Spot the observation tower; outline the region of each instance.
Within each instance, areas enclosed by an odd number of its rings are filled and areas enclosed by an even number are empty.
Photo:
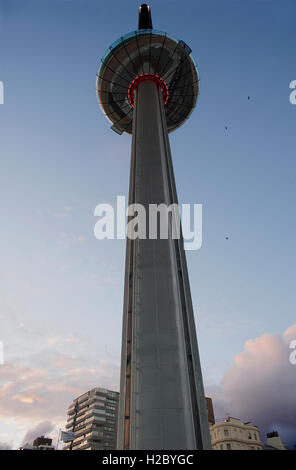
[[[156,238],[134,239],[127,238],[124,297],[120,393],[118,435],[118,449],[132,450],[147,449],[211,449],[210,437],[190,289],[182,235],[174,239],[170,229],[168,238],[163,240],[158,233]],[[199,82],[196,67],[191,56],[191,49],[186,43],[152,27],[150,7],[144,4],[140,7],[138,29],[123,36],[112,44],[103,58],[97,77],[97,93],[102,110],[112,124],[111,128],[120,135],[124,132],[132,135],[129,204],[141,204],[148,212],[151,204],[171,206],[178,203],[168,134],[183,124],[192,112],[198,96]],[[173,223],[171,218],[169,222],[171,229]]]

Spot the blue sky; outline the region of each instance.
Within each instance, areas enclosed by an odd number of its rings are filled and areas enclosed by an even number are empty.
[[[53,436],[57,425],[64,425],[66,407],[84,385],[118,387],[125,247],[125,241],[98,241],[93,236],[95,206],[101,202],[115,203],[117,195],[128,195],[130,136],[114,134],[96,102],[95,81],[100,59],[109,45],[123,34],[137,28],[137,1],[59,0],[0,0],[0,79],[4,84],[5,103],[0,106],[1,201],[0,290],[0,340],[4,342],[5,366],[0,366],[1,395],[6,405],[0,411],[0,441],[16,446],[29,428],[50,419]],[[295,1],[233,0],[187,1],[151,0],[153,26],[189,43],[200,74],[200,97],[191,118],[170,137],[179,199],[180,203],[203,203],[203,246],[199,251],[187,252],[187,256],[202,364],[206,387],[219,387],[224,375],[233,365],[234,357],[243,351],[245,342],[268,333],[276,337],[295,324],[295,137],[296,107],[289,102],[289,83],[296,78],[295,51]],[[58,411],[53,407],[46,411],[46,403],[49,396],[59,403]],[[38,388],[40,372],[47,386]],[[6,387],[13,398],[5,402]],[[292,365],[288,372],[295,377],[296,369]],[[56,373],[57,360],[63,370]]]

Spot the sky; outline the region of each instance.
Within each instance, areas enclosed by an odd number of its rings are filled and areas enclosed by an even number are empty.
[[[138,1],[60,0],[0,0],[0,79],[4,86],[4,104],[0,104],[0,200],[1,208],[0,257],[0,337],[4,347],[4,364],[0,366],[0,448],[15,448],[42,433],[57,438],[58,430],[65,427],[67,408],[75,397],[96,386],[118,390],[119,383],[125,244],[123,240],[97,240],[94,235],[94,210],[98,203],[115,204],[117,195],[128,195],[131,137],[115,134],[100,109],[96,95],[96,74],[105,51],[120,36],[137,28]],[[258,425],[263,439],[266,432],[277,429],[287,445],[296,444],[296,365],[289,363],[289,343],[296,338],[295,291],[295,181],[295,140],[296,106],[289,102],[289,83],[296,78],[295,47],[296,37],[294,0],[150,0],[153,26],[185,41],[191,48],[200,75],[200,94],[196,108],[188,121],[170,136],[179,203],[203,204],[203,243],[200,250],[186,252],[206,394],[213,397],[216,419],[221,420],[230,415]]]

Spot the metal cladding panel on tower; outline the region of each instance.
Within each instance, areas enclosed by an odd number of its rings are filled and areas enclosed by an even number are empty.
[[[119,133],[126,132],[132,134],[133,108],[129,99],[129,90],[132,83],[137,77],[145,74],[154,75],[164,82],[168,91],[168,97],[165,106],[165,112],[168,131],[172,131],[178,127],[188,118],[196,104],[199,88],[199,81],[196,66],[190,54],[192,50],[183,41],[179,41],[166,33],[158,30],[146,29],[129,33],[117,40],[108,50],[103,58],[97,77],[97,89],[99,101],[104,113],[113,124],[112,128]]]

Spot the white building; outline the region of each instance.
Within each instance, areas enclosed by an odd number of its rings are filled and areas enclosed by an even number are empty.
[[[280,436],[279,436],[277,431],[274,431],[270,433],[267,433],[266,446],[267,449],[272,450],[287,450],[287,448],[283,443],[281,440]]]
[[[263,450],[264,446],[261,440],[258,428],[249,422],[243,423],[240,419],[228,417],[226,421],[220,422],[210,426],[210,430],[213,450]]]
[[[64,450],[112,450],[116,449],[117,426],[117,411],[118,407],[119,393],[101,388],[95,388],[74,399],[68,410],[68,418],[66,426],[66,431],[73,431],[75,436],[73,441],[69,442],[65,445]]]

